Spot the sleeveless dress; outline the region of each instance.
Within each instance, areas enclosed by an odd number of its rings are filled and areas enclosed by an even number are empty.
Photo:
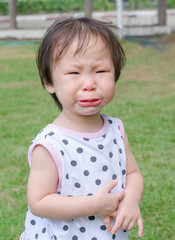
[[[123,137],[120,130],[122,127],[122,133],[124,130],[121,120],[105,115],[101,115],[104,121],[104,126],[100,131],[93,133],[82,133],[63,128],[52,124],[47,125],[36,137],[32,142],[29,149],[28,154],[29,166],[31,163],[32,152],[37,145],[41,145],[45,147],[51,155],[57,167],[59,178],[59,182],[56,193],[71,197],[92,195],[98,191],[103,186],[116,179],[118,183],[111,193],[121,192],[125,187],[126,175],[126,161]],[[120,228],[116,234],[111,234],[106,228],[102,219],[98,216],[88,216],[75,219],[63,220],[50,219],[38,217],[32,214],[28,207],[25,223],[25,229],[21,236],[20,240],[96,240],[107,240],[111,239],[122,240],[128,240],[128,232]],[[115,223],[111,222],[111,226]]]

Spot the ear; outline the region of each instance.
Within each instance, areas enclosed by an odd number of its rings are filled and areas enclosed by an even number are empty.
[[[53,84],[45,83],[44,82],[44,86],[47,91],[51,94],[55,93],[54,85]]]

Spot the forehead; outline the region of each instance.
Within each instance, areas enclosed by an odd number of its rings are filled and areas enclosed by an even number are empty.
[[[97,50],[108,49],[104,41],[99,37],[96,37],[92,36],[90,37],[88,42],[83,42],[82,44],[80,43],[78,38],[75,38],[67,50],[67,52],[70,52],[68,53],[74,55],[74,56],[78,54],[83,55],[89,50],[92,49]]]
[[[93,35],[92,34],[86,37],[82,38],[77,36],[75,36],[73,40],[65,45],[63,39],[62,40],[62,41],[58,43],[54,54],[55,56],[55,60],[57,61],[61,60],[61,58],[68,54],[72,56],[74,56],[79,55],[77,54],[83,55],[90,49],[94,48],[94,50],[101,50],[109,51],[109,53],[111,53],[110,49],[106,41],[99,36]],[[110,55],[111,57],[111,54]]]

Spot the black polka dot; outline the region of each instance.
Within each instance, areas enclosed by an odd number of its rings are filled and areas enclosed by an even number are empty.
[[[77,164],[78,163],[74,160],[72,160],[71,163],[72,166],[76,166]]]
[[[97,240],[97,238],[95,237],[93,237],[92,240]]]
[[[83,149],[81,148],[77,148],[77,152],[80,153],[84,152],[83,151]]]
[[[122,184],[121,188],[124,189],[124,184]]]
[[[64,156],[64,151],[60,150],[62,151],[60,151],[62,156]]]
[[[51,239],[56,240],[57,240],[57,238],[54,234],[51,238]]]
[[[101,151],[104,147],[102,144],[99,144],[98,147]]]
[[[113,141],[114,144],[117,144],[117,140],[115,138]]]
[[[105,135],[104,133],[103,138],[106,138],[106,134]]]
[[[127,232],[127,230],[122,230],[125,232]]]
[[[121,161],[119,161],[119,166],[121,166]]]
[[[98,179],[95,181],[96,185],[100,185],[101,184],[101,180],[99,179]]]
[[[64,231],[66,231],[70,228],[66,225],[64,225],[63,228]]]
[[[61,141],[66,145],[68,144],[68,142],[65,138],[64,140]]]
[[[72,240],[78,240],[78,238],[75,234],[72,238]]]
[[[117,175],[115,174],[113,174],[112,178],[113,180],[117,179]]]
[[[105,225],[101,225],[103,226],[100,226],[100,229],[104,231],[106,230],[106,226]]]
[[[110,159],[111,158],[113,157],[113,153],[111,151],[109,154]]]
[[[53,136],[54,134],[54,132],[52,132],[48,133],[49,136]]]
[[[80,230],[80,232],[84,233],[86,230],[84,227],[82,227],[78,230]]]
[[[76,188],[80,188],[82,186],[78,183],[74,183],[76,184],[74,185]]]
[[[120,126],[118,124],[118,128],[120,131]]]
[[[114,234],[113,233],[112,239],[116,239],[116,235]]]
[[[91,162],[96,162],[96,160],[97,160],[95,156],[93,156],[90,158]]]
[[[89,171],[87,170],[85,170],[84,173],[85,176],[88,176],[89,175]]]
[[[30,224],[31,222],[31,225],[35,225],[36,223],[36,221],[35,220],[31,220]]]
[[[108,168],[105,164],[102,168],[102,169],[104,172],[108,170]]]
[[[35,239],[38,239],[38,234],[35,234]]]
[[[66,176],[66,179],[69,179],[69,174],[67,172]]]
[[[112,120],[108,119],[108,121],[111,125],[113,123]]]
[[[95,220],[95,216],[89,216],[88,219],[92,221]]]
[[[89,138],[83,138],[83,140],[88,141],[89,141]]]
[[[126,171],[124,168],[122,171],[122,175],[125,175]]]
[[[43,228],[42,231],[42,233],[45,233],[46,232],[46,228]]]
[[[88,193],[87,196],[92,196],[93,194],[92,193]]]
[[[120,148],[119,147],[119,152],[122,153],[122,149]]]

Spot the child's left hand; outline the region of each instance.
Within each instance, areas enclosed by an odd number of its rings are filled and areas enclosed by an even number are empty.
[[[139,204],[134,196],[133,196],[129,193],[125,193],[125,195],[124,199],[120,202],[116,211],[107,219],[105,219],[106,221],[105,223],[107,230],[114,234],[118,231],[119,228],[121,228],[125,230],[132,230],[136,222],[138,226],[138,233],[139,237],[142,237],[143,233],[143,222],[139,206]],[[115,223],[112,229],[110,221],[114,218],[115,218]]]

